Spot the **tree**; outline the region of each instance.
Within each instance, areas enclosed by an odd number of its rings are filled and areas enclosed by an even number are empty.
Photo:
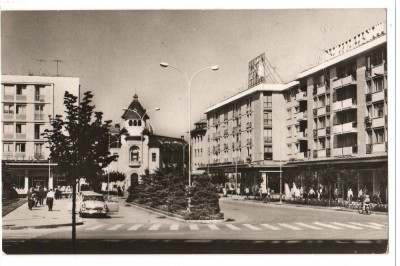
[[[72,220],[72,236],[73,252],[75,252],[76,226],[75,214],[76,192],[77,181],[81,178],[89,179],[99,173],[117,157],[110,154],[108,150],[111,121],[102,121],[102,112],[94,112],[95,105],[91,105],[93,94],[89,91],[84,93],[83,101],[77,104],[77,97],[67,92],[64,94],[65,117],[57,114],[51,122],[51,129],[44,132],[43,136],[48,140],[51,160],[57,163],[60,170],[64,173],[67,180],[72,185],[73,189]]]
[[[2,198],[7,200],[10,199],[14,199],[18,198],[18,194],[13,187],[14,183],[14,176],[12,172],[6,163],[2,162]]]

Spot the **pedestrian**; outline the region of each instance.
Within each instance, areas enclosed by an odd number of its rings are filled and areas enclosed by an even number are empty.
[[[246,197],[248,200],[249,196],[250,191],[248,187],[246,187],[245,190]]]
[[[308,194],[309,194],[309,198],[312,199],[314,199],[315,193],[315,192],[312,187],[311,187]]]
[[[240,188],[239,186],[236,190],[236,194],[238,195],[242,194],[240,192]]]
[[[46,203],[48,206],[48,211],[52,211],[53,205],[53,201],[55,196],[53,191],[51,190],[53,189],[50,189],[46,196]]]
[[[361,188],[358,192],[358,201],[360,201],[360,203],[363,199],[363,194],[364,194],[362,189]]]
[[[378,204],[382,204],[382,202],[380,196],[380,190],[378,190],[378,192],[376,194],[376,203]]]
[[[227,197],[227,190],[225,186],[223,189],[223,196],[226,197]]]
[[[338,190],[336,187],[334,190],[333,196],[334,194],[334,202],[338,202]]]
[[[349,204],[350,206],[352,203],[353,193],[351,188],[349,188],[347,194],[347,196]]]
[[[33,187],[29,189],[28,195],[27,199],[28,197],[28,209],[31,210],[32,210],[32,209],[35,204],[35,199],[36,195]]]
[[[44,188],[40,186],[39,188],[38,195],[38,200],[40,205],[43,206],[44,196],[45,198],[45,193]]]

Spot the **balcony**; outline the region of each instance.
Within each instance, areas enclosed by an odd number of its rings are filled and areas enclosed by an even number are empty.
[[[3,133],[2,137],[3,135],[3,139],[13,139],[14,137],[14,133]]]
[[[247,122],[246,124],[246,128],[251,128],[252,127],[252,123],[251,122]]]
[[[35,95],[35,101],[44,102],[45,100],[45,96],[43,95]]]
[[[3,152],[2,157],[3,160],[10,160],[14,158],[14,156],[13,152]]]
[[[26,114],[16,114],[16,120],[26,120]]]
[[[250,146],[252,145],[252,139],[247,139],[246,142],[247,145]]]
[[[299,112],[298,114],[297,112],[296,119],[298,121],[307,120],[307,112]]]
[[[296,159],[302,160],[307,159],[307,152],[300,152],[296,153]]]
[[[296,101],[306,101],[307,99],[307,93],[305,92],[300,92],[296,94]]]
[[[385,143],[375,143],[377,144],[373,144],[372,147],[372,152],[387,152],[386,146]]]
[[[15,95],[4,95],[4,101],[14,101]]]
[[[40,152],[35,152],[34,154],[34,158],[37,160],[43,160],[44,158],[44,154]]]
[[[16,133],[15,135],[16,139],[26,139],[26,134],[24,133]]]
[[[15,160],[24,160],[26,157],[26,153],[24,152],[16,152],[15,155]]]
[[[215,139],[219,138],[219,133],[217,132],[218,133],[213,133],[213,139]]]
[[[351,147],[334,148],[333,151],[333,155],[334,157],[343,156],[351,156],[357,154],[357,146],[349,146]]]
[[[372,77],[373,76],[375,76],[384,75],[386,71],[386,64],[384,61],[383,63],[377,66],[373,66],[371,70]]]
[[[26,101],[27,98],[26,95],[16,95],[16,101]]]
[[[12,113],[4,113],[3,116],[3,120],[13,120],[14,118],[14,114]]]
[[[141,166],[141,162],[136,160],[132,161],[129,161],[128,164],[129,167],[140,167]]]
[[[383,101],[385,98],[385,94],[384,90],[380,90],[382,91],[379,91],[372,93],[372,102]]]
[[[325,107],[321,107],[317,109],[317,116],[325,115],[326,113],[326,108]]]
[[[318,150],[317,153],[317,157],[320,158],[325,158],[326,156],[326,149],[320,149],[322,150]]]
[[[318,129],[317,135],[318,137],[323,136],[327,135],[326,134],[326,128],[322,128]]]
[[[272,143],[272,137],[264,137],[264,144],[268,144]]]
[[[342,133],[357,133],[357,122],[351,122],[343,124]]]
[[[240,126],[236,126],[238,127],[233,127],[233,134],[238,134],[240,131]]]
[[[328,88],[326,84],[324,85],[323,85],[319,87],[317,87],[317,95],[323,94],[327,92],[328,90]]]
[[[298,133],[297,131],[297,136],[296,136],[298,140],[307,140],[307,133],[304,131],[299,131]]]
[[[357,83],[356,79],[351,75],[348,76],[341,79],[337,79],[332,82],[332,85],[333,89],[338,89],[347,86],[352,85],[356,85]]]
[[[336,112],[343,111],[349,109],[355,109],[357,108],[357,104],[356,99],[353,98],[349,98],[342,101],[338,101],[333,103],[333,111]]]
[[[383,117],[376,117],[378,118],[373,118],[372,121],[372,127],[384,127],[385,125],[385,118]]]
[[[43,114],[34,114],[34,120],[39,121],[44,121],[45,117],[45,115]]]

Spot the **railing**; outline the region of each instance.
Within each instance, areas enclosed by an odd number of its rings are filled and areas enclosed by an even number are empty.
[[[272,137],[264,137],[264,143],[272,143]]]
[[[141,163],[142,162],[138,161],[134,160],[136,161],[130,161],[128,162],[128,166],[133,167],[140,167]]]
[[[342,109],[355,108],[357,108],[357,102],[355,98],[349,98],[342,101]]]
[[[348,76],[341,79],[334,80],[332,83],[332,85],[333,89],[337,89],[346,86],[356,84],[356,79],[351,75]]]
[[[384,90],[380,90],[382,91],[373,92],[372,95],[372,100],[371,100],[372,102],[381,101],[385,99]]]
[[[317,109],[317,116],[325,115],[326,113],[326,108],[325,107],[321,107]]]
[[[237,127],[233,127],[233,134],[239,133],[240,129],[240,128],[238,125]]]
[[[26,120],[26,114],[16,114],[16,120]]]
[[[373,66],[371,70],[372,74],[372,75],[376,76],[380,75],[384,75],[386,71],[386,63],[385,62],[381,63],[381,64],[377,66]]]
[[[14,101],[15,95],[4,95],[4,100],[7,101]]]
[[[307,118],[307,112],[300,112],[296,114],[296,120],[300,121],[301,120],[306,120]]]
[[[34,120],[39,120],[43,121],[45,116],[44,114],[34,114]]]
[[[373,118],[372,121],[372,127],[384,127],[385,125],[385,119],[382,115],[382,117]]]
[[[343,124],[342,134],[343,133],[354,132],[357,132],[357,122],[350,122]]]
[[[306,100],[307,94],[306,92],[300,92],[296,94],[296,100],[298,101],[302,100]]]
[[[320,128],[319,130],[318,128],[318,132],[317,135],[320,136],[325,136],[326,134],[326,129],[324,128]]]
[[[14,118],[14,114],[12,113],[4,113],[3,115],[3,119],[6,120],[13,120]]]
[[[325,85],[323,85],[319,87],[317,87],[317,95],[319,95],[325,93],[328,89],[327,85],[323,84]]]
[[[372,152],[385,152],[387,151],[385,143],[376,143],[372,145]]]
[[[27,98],[26,95],[16,95],[16,100],[19,101],[26,101]]]
[[[34,158],[38,160],[40,159],[44,159],[44,154],[40,152],[35,152],[34,154]]]
[[[300,131],[298,132],[297,133],[297,139],[302,139],[307,138],[307,135],[305,131]]]
[[[15,135],[16,139],[26,139],[26,133],[16,133]]]
[[[2,137],[3,135],[3,139],[13,139],[14,137],[14,133],[3,133]]]

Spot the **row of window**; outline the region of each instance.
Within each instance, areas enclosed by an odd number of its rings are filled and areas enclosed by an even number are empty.
[[[5,103],[3,106],[3,113],[6,114],[26,114],[27,106],[26,104],[11,104]],[[44,105],[42,104],[35,104],[34,107],[35,114],[41,114],[43,113]]]
[[[21,84],[17,84],[19,85],[4,85],[4,95],[27,95],[27,85]],[[38,95],[43,95],[44,93],[45,86],[39,85],[35,85],[34,87],[34,91],[35,95],[40,96]]]
[[[26,151],[26,143],[24,142],[15,142],[17,143],[9,142],[4,142],[3,145],[3,153],[14,153],[12,152],[25,153]],[[45,144],[41,143],[34,143],[34,153],[38,154],[42,154],[44,150]]]

